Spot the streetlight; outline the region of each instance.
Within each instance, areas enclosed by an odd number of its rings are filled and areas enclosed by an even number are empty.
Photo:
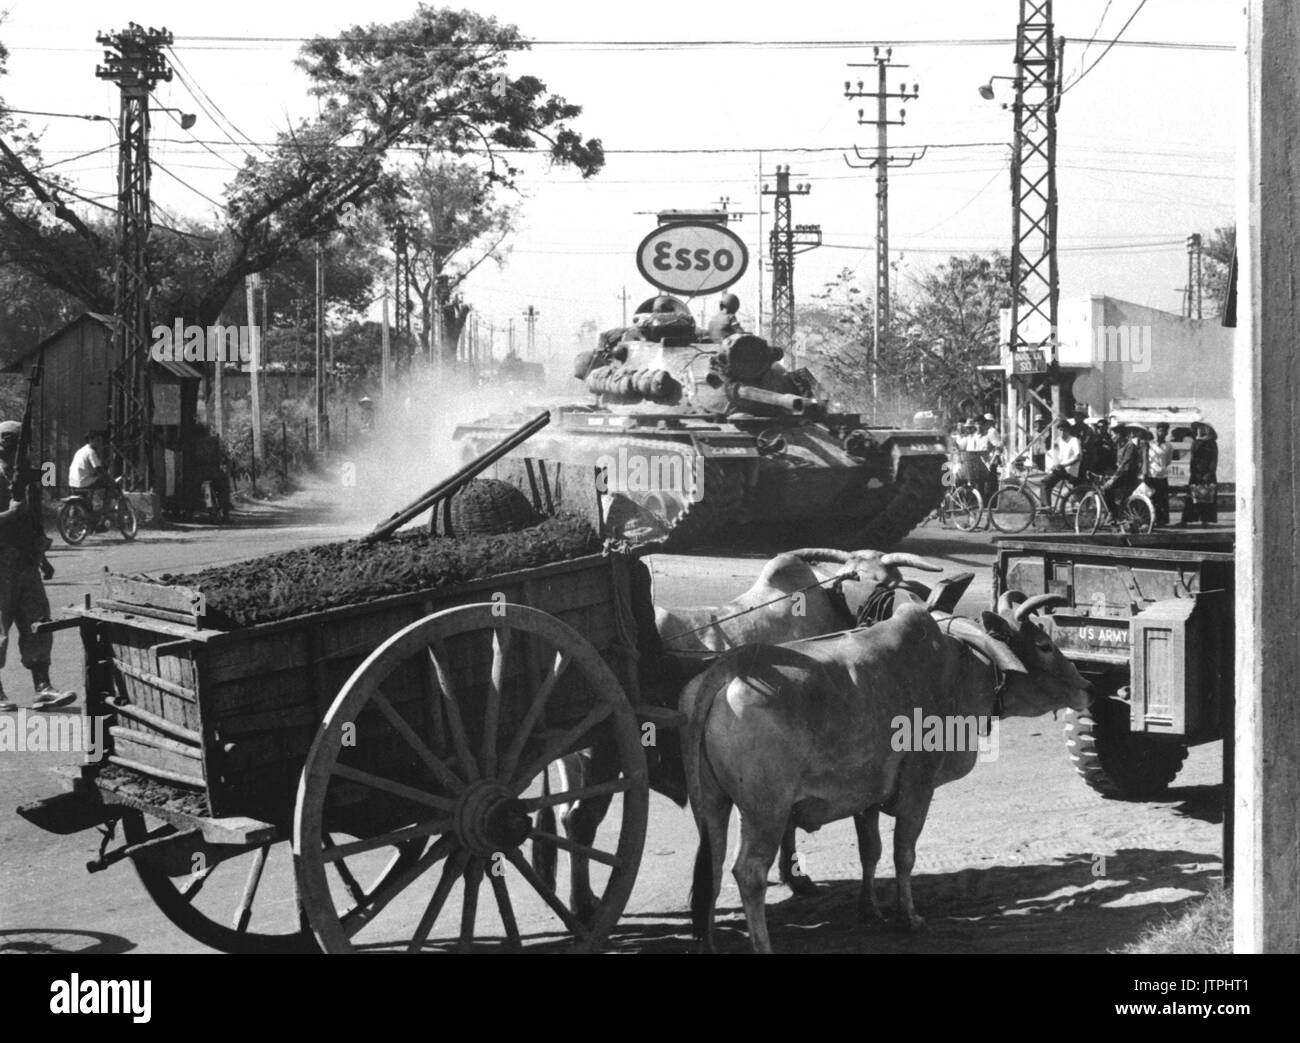
[[[179,113],[181,118],[179,122],[182,130],[189,130],[197,123],[197,118],[196,114],[183,112],[179,109],[161,106],[154,106],[152,111],[159,111],[173,113]]]
[[[1020,84],[1019,77],[1005,76],[992,76],[987,83],[983,84],[978,87],[978,92],[981,98],[985,100],[993,100],[995,96],[993,82],[997,80],[1005,80]]]

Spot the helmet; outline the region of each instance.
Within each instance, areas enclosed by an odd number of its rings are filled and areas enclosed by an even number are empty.
[[[22,426],[18,421],[8,421],[0,422],[0,438],[10,437],[11,438],[18,438],[21,434]]]
[[[663,314],[671,314],[677,312],[676,303],[673,298],[665,295],[656,299],[652,309],[654,313]]]
[[[719,307],[723,310],[733,313],[739,309],[740,301],[736,295],[729,293],[723,293],[719,299]]]

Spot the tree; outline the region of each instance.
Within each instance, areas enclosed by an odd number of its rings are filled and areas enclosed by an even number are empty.
[[[516,28],[472,12],[435,9],[421,3],[413,17],[387,25],[360,26],[304,44],[297,64],[307,75],[321,112],[286,129],[265,157],[250,158],[227,186],[221,227],[213,240],[191,240],[209,273],[196,300],[184,299],[174,315],[204,326],[215,322],[247,274],[262,272],[297,254],[303,244],[338,230],[349,205],[363,208],[379,188],[391,149],[411,147],[456,157],[481,153],[488,182],[511,186],[519,170],[505,157],[546,146],[553,162],[573,165],[588,177],[603,167],[603,152],[599,139],[584,140],[568,124],[582,109],[549,92],[536,76],[507,74],[506,55],[529,47]],[[114,240],[86,222],[70,205],[77,192],[67,179],[41,172],[38,143],[0,105],[0,263],[14,263],[93,309],[112,310]],[[155,309],[166,311],[166,300],[155,298]]]
[[[467,276],[488,259],[504,262],[503,242],[514,229],[519,207],[499,200],[489,172],[467,163],[443,160],[426,152],[420,155],[414,167],[397,173],[387,191],[392,201],[379,207],[384,229],[394,235],[399,222],[405,238],[412,284],[432,346],[433,315],[440,314],[442,342],[437,348],[445,359],[454,361],[458,342],[471,309],[456,292]]]
[[[1231,225],[1216,228],[1213,232],[1202,235],[1203,269],[1203,291],[1205,303],[1209,305],[1214,316],[1221,316],[1227,296],[1228,280],[1230,265],[1235,248],[1236,226]]]
[[[922,408],[935,409],[947,423],[974,405],[988,409],[992,387],[978,366],[997,362],[1000,310],[1010,306],[1010,264],[1003,254],[954,257],[917,277],[904,273],[914,288],[894,301],[891,326],[877,356],[880,413],[886,403],[899,420]],[[818,307],[803,312],[798,323],[803,330],[800,353],[832,394],[864,411],[870,406],[873,329],[873,300],[856,285],[854,275],[847,269],[822,293]]]

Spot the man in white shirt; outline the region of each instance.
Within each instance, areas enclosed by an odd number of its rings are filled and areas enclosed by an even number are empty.
[[[1167,525],[1169,521],[1169,497],[1168,470],[1172,457],[1172,448],[1168,442],[1169,424],[1160,422],[1156,427],[1155,438],[1147,447],[1147,483],[1153,491],[1152,501],[1156,516],[1155,525]]]
[[[85,443],[74,455],[70,464],[68,484],[73,491],[88,491],[112,488],[113,484],[102,462],[103,452],[103,437],[97,432],[89,432],[85,437]],[[92,492],[92,505],[96,511],[101,510],[103,505],[102,497]]]
[[[1060,432],[1057,443],[1056,453],[1057,463],[1043,483],[1043,498],[1046,503],[1051,504],[1053,490],[1057,484],[1064,481],[1072,487],[1077,483],[1083,452],[1078,427],[1067,419],[1061,419],[1056,422]]]

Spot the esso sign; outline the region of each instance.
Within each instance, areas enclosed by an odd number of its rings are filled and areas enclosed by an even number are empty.
[[[740,238],[724,226],[710,223],[682,222],[660,226],[642,241],[637,252],[638,269],[646,280],[661,290],[687,296],[715,293],[737,282],[746,270],[748,259],[746,246]]]

